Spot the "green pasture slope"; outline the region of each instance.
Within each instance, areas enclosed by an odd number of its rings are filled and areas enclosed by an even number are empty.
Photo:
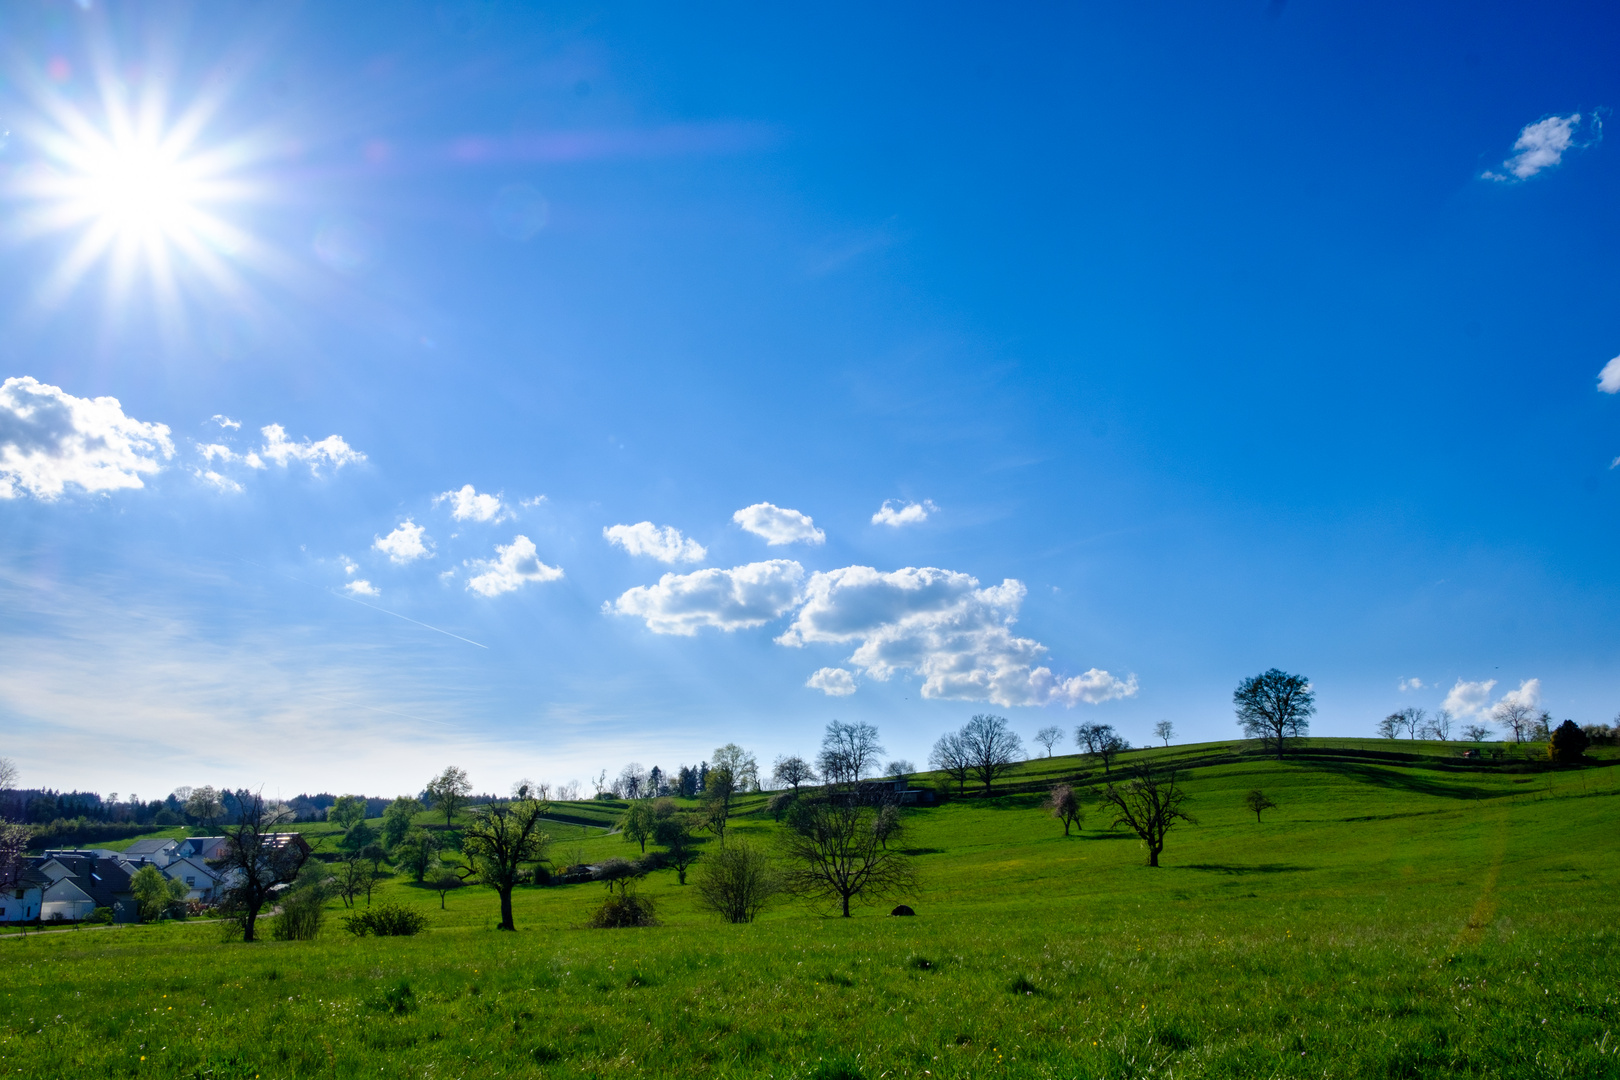
[[[1197,822],[1172,832],[1161,869],[1148,869],[1136,839],[1111,831],[1097,808],[1074,838],[1039,810],[1035,787],[1093,765],[1074,758],[1029,763],[1007,794],[908,813],[904,841],[923,875],[914,918],[887,918],[888,905],[863,907],[848,921],[783,902],[754,925],[731,926],[700,910],[669,871],[648,879],[664,925],[640,930],[579,929],[604,892],[596,884],[520,890],[516,935],[495,932],[496,897],[485,889],[454,891],[442,913],[438,894],[393,881],[377,897],[420,907],[431,930],[413,939],[353,939],[334,920],[315,943],[224,943],[210,922],[47,934],[0,941],[7,977],[0,1006],[0,1074],[24,1077],[740,1077],[1620,1077],[1620,860],[1616,860],[1620,769],[1453,768],[1454,748],[1320,740],[1299,760],[1278,763],[1219,747],[1173,748],[1156,756],[1209,762],[1188,774]],[[571,858],[633,853],[621,836],[560,824]],[[754,798],[734,832],[768,841],[775,828]],[[1280,805],[1258,824],[1240,799],[1258,786]],[[1365,757],[1389,749],[1414,750],[1411,761]]]

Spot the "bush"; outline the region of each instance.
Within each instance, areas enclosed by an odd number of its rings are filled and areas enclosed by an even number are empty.
[[[317,889],[304,889],[289,893],[282,902],[280,914],[271,925],[271,938],[280,941],[308,941],[316,938],[325,921],[324,896]]]
[[[655,905],[651,899],[632,894],[611,895],[591,917],[586,924],[591,928],[610,928],[647,927],[660,925],[655,916]]]
[[[114,915],[112,907],[97,907],[88,918],[86,922],[92,924],[109,924],[113,922]]]
[[[734,924],[752,922],[759,912],[783,888],[780,876],[765,853],[739,837],[701,863],[696,885],[701,903]]]
[[[1550,733],[1547,750],[1548,756],[1551,760],[1562,762],[1580,762],[1591,741],[1589,736],[1571,720],[1565,720],[1558,728]]]
[[[369,933],[378,936],[410,936],[425,930],[427,919],[420,913],[398,904],[379,904],[343,918],[345,929],[358,936],[364,936]]]

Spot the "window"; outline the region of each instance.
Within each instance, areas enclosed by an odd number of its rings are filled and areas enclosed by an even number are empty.
[[[187,876],[185,879],[187,886],[195,886],[195,876]]]

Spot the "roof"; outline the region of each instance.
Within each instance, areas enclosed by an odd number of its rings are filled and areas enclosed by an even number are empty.
[[[128,856],[147,854],[155,854],[177,846],[177,841],[168,838],[136,840],[125,849],[124,854]]]
[[[117,860],[76,853],[57,853],[53,857],[57,863],[67,870],[74,885],[90,896],[97,906],[111,907],[122,896],[127,896],[131,891],[131,868]]]

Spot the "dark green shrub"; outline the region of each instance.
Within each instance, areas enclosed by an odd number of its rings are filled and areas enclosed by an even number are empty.
[[[280,941],[305,941],[314,940],[323,926],[326,915],[324,907],[325,897],[318,890],[306,889],[293,892],[286,896],[281,905],[281,912],[271,925],[271,938]]]
[[[655,905],[651,899],[631,893],[624,895],[611,895],[591,917],[586,924],[591,928],[618,928],[654,926],[659,925],[655,915]]]
[[[86,922],[93,924],[109,924],[113,921],[114,915],[112,907],[97,907],[88,918]]]
[[[1590,737],[1571,720],[1566,720],[1551,733],[1548,744],[1548,755],[1551,760],[1562,762],[1580,762],[1591,741]]]
[[[422,914],[398,904],[380,904],[343,918],[345,929],[358,936],[364,936],[369,933],[378,936],[411,936],[425,929],[427,921]]]

